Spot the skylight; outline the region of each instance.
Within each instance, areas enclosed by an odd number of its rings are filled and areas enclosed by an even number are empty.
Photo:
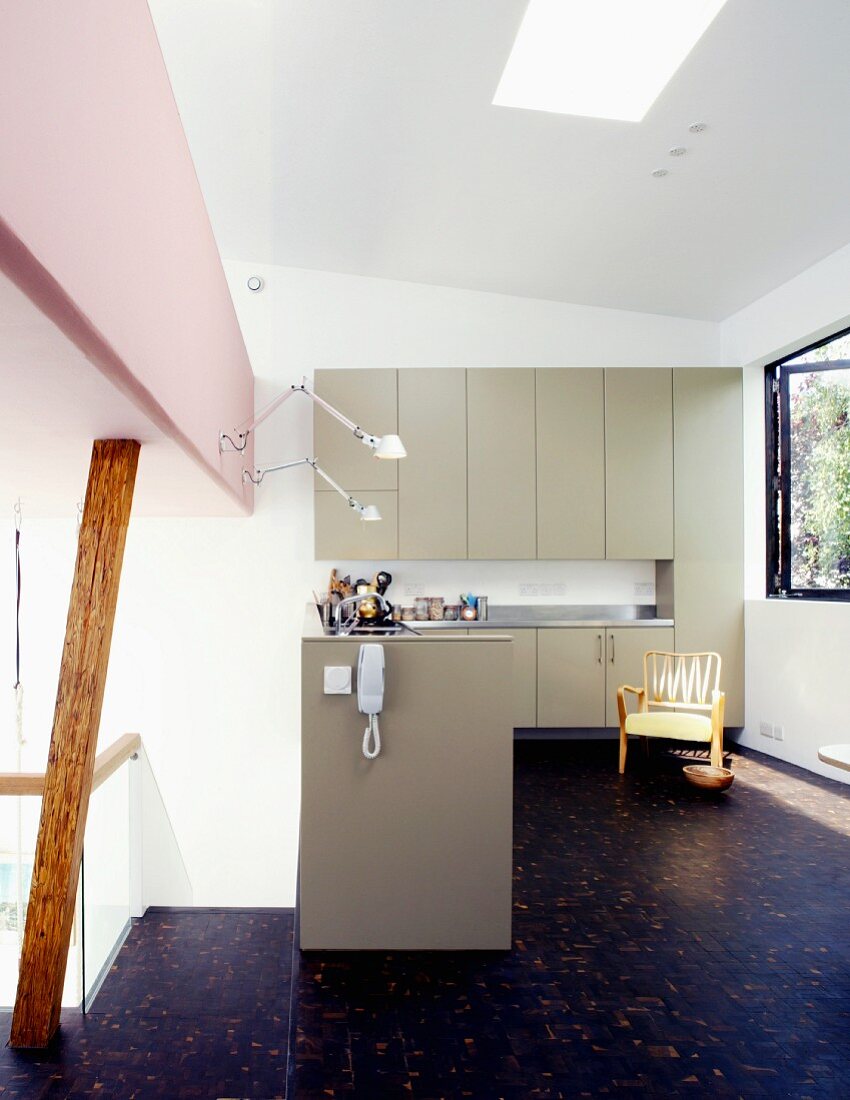
[[[528,6],[492,104],[566,114],[640,122],[727,0],[529,0]]]

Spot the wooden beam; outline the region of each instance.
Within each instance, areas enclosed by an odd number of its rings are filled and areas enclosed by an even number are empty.
[[[96,747],[122,563],[140,447],[133,440],[102,440],[94,442],[69,607],[35,855],[10,1043],[11,1047],[46,1047],[58,1026],[89,799],[92,787]]]

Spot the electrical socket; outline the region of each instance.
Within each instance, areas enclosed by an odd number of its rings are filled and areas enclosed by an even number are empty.
[[[780,741],[784,741],[785,737],[784,732],[784,727],[780,725],[774,725],[773,730],[773,736],[775,740]]]
[[[425,587],[423,583],[406,582],[403,586],[404,595],[408,597],[421,597],[425,595]]]
[[[519,595],[527,597],[562,597],[566,595],[566,584],[562,583],[524,583],[519,585]]]
[[[774,736],[772,723],[764,722],[760,723],[759,731],[762,736],[770,738]]]
[[[634,584],[634,599],[650,598],[655,596],[655,584],[651,582],[638,582]]]

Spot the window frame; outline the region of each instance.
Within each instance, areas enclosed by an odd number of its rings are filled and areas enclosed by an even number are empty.
[[[791,483],[790,454],[790,397],[789,380],[791,375],[815,371],[850,370],[850,359],[835,360],[831,362],[794,364],[788,362],[850,334],[849,326],[765,366],[766,550],[766,598],[817,600],[850,602],[850,589],[822,588],[796,588],[791,585],[791,553],[790,510],[783,505],[790,501]],[[780,501],[784,507],[779,513]]]

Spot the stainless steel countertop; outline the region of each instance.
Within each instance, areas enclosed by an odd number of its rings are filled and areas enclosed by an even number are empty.
[[[415,629],[444,629],[448,628],[485,629],[537,628],[580,626],[593,628],[653,626],[660,627],[672,627],[675,622],[671,619],[658,618],[656,607],[652,605],[495,605],[490,607],[488,619],[484,621],[459,621],[411,622]]]

